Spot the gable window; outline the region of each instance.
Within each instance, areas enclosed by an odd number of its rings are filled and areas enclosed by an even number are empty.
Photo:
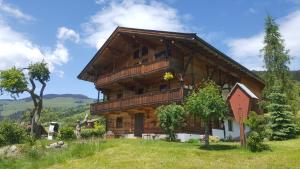
[[[138,59],[139,57],[139,49],[135,51],[133,55],[134,60],[135,59]]]
[[[160,59],[167,58],[168,57],[166,51],[164,50],[155,54],[155,59]],[[168,50],[168,54],[170,57],[171,53],[171,50]]]
[[[123,126],[123,118],[121,117],[117,117],[116,122],[116,128],[122,128]]]
[[[228,131],[233,131],[233,127],[232,120],[228,120]]]
[[[143,46],[142,49],[142,56],[149,54],[148,53],[148,48],[145,46]]]
[[[146,58],[142,60],[142,64],[148,63],[148,58]]]
[[[161,84],[159,87],[161,92],[163,92],[167,90],[167,85],[165,84]]]
[[[123,97],[123,93],[121,92],[117,94],[117,98],[119,99]]]
[[[155,59],[160,59],[168,57],[166,56],[166,52],[164,51],[162,51],[155,54]]]
[[[138,88],[136,92],[136,94],[138,94],[139,95],[144,93],[144,89],[142,88]]]

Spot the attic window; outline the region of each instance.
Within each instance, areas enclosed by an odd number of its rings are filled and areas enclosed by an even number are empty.
[[[144,89],[142,88],[138,88],[136,92],[136,94],[138,94],[139,95],[144,93]]]
[[[142,56],[149,54],[148,53],[148,48],[145,46],[143,46],[142,49]]]
[[[135,59],[138,59],[139,57],[139,49],[135,51],[133,55],[134,60]]]
[[[155,54],[155,59],[159,59],[166,58],[168,57],[166,51],[165,50],[160,52],[159,52]],[[168,54],[170,57],[171,50],[168,50]]]
[[[167,90],[167,85],[165,84],[161,84],[160,87],[160,91],[163,92]]]
[[[123,97],[123,93],[121,92],[120,91],[117,95],[118,100],[119,99]]]

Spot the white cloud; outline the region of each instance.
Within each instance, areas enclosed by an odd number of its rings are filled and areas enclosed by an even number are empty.
[[[103,4],[107,2],[107,0],[95,0],[95,3],[98,4]]]
[[[8,25],[4,23],[4,21],[0,19],[0,58],[1,62],[0,63],[0,70],[8,69],[13,66],[20,67],[26,67],[30,63],[38,62],[43,60],[48,63],[50,71],[56,73],[57,71],[56,66],[58,66],[67,63],[69,59],[69,55],[68,51],[62,43],[57,43],[54,49],[50,49],[44,50],[39,46],[30,41],[30,40],[21,33],[14,30]]]
[[[157,1],[145,2],[147,1],[129,0],[124,0],[120,2],[118,1],[113,1],[108,4],[97,13],[91,17],[88,23],[83,24],[85,37],[84,41],[93,47],[100,48],[105,41],[117,26],[132,27],[137,28],[152,29],[172,31],[185,31],[187,30],[181,22],[182,18],[179,16],[177,11],[173,8]]]
[[[6,3],[2,0],[0,0],[0,12],[8,15],[12,16],[18,19],[28,20],[32,20],[33,18],[33,17],[24,13],[16,7],[10,4]]]
[[[78,33],[77,34],[74,30],[64,27],[60,27],[59,29],[58,27],[57,37],[58,39],[63,41],[66,40],[70,40],[76,43],[78,43],[80,41],[80,37]]]
[[[7,22],[7,18],[6,14],[8,14],[19,20],[31,20],[32,17],[24,13],[16,7],[10,4],[4,3],[4,1],[0,0],[0,52],[0,70],[8,69],[9,68],[15,66],[19,68],[23,68],[27,66],[31,63],[34,63],[40,61],[46,61],[51,72],[56,74],[61,77],[64,73],[56,66],[61,66],[69,61],[69,54],[68,49],[64,46],[63,42],[65,39],[69,39],[77,41],[76,33],[72,30],[66,28],[57,30],[64,33],[59,34],[58,40],[53,48],[46,47],[42,47],[38,45],[33,42],[21,32],[14,30]]]
[[[233,58],[241,63],[250,69],[263,69],[263,60],[260,56],[260,49],[262,49],[263,45],[264,32],[260,32],[252,36],[244,38],[240,38],[228,40],[226,43],[229,48],[229,53]],[[283,18],[279,19],[280,31],[285,41],[286,48],[290,50],[290,54],[293,58],[290,67],[292,69],[300,69],[300,30],[299,32],[300,24],[300,10],[294,12]]]

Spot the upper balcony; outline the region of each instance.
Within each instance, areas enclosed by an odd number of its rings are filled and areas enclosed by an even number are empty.
[[[101,114],[109,112],[119,111],[126,110],[132,108],[152,106],[154,106],[154,107],[159,105],[164,104],[175,102],[180,102],[182,101],[185,94],[184,93],[183,89],[179,88],[180,89],[174,89],[163,92],[156,92],[146,93],[142,95],[139,95],[133,96],[129,98],[125,98],[117,100],[109,101],[98,103],[91,104],[90,110],[92,115],[93,114]]]
[[[127,67],[118,71],[100,76],[99,77],[97,80],[96,85],[101,88],[101,87],[109,85],[115,82],[117,82],[123,79],[131,78],[135,77],[142,76],[153,73],[160,72],[160,71],[169,69],[174,61],[175,60],[169,59],[164,59],[156,61],[150,63],[144,64],[135,65],[130,67]]]

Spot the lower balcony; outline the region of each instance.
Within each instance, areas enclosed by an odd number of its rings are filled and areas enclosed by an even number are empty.
[[[179,88],[181,89],[174,89],[167,91],[164,92],[148,93],[141,95],[137,95],[132,97],[120,99],[119,100],[109,101],[98,103],[91,104],[90,111],[91,109],[91,114],[95,115],[96,114],[101,114],[111,112],[115,112],[129,109],[141,107],[146,106],[152,106],[154,107],[159,106],[163,104],[166,104],[174,102],[180,102],[183,100],[184,94],[183,89]]]

